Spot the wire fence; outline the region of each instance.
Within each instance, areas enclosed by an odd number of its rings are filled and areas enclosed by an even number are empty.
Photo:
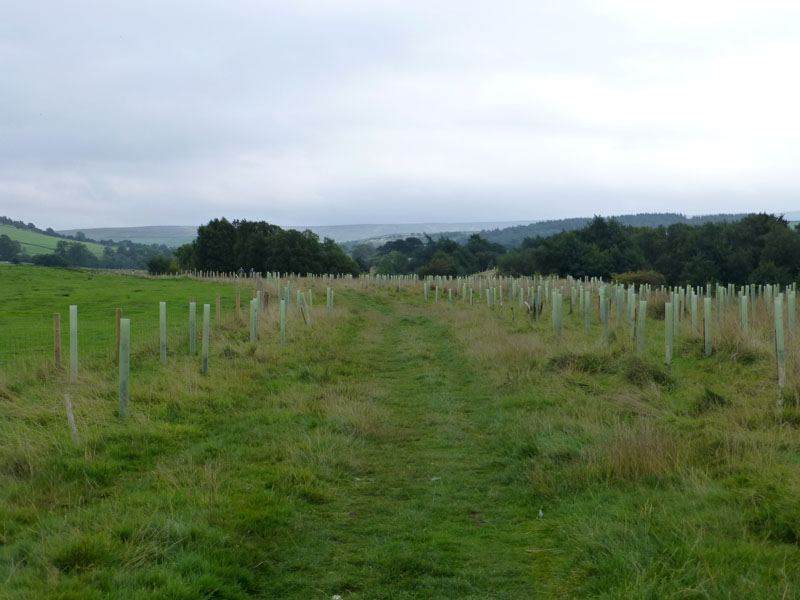
[[[16,370],[32,362],[43,360],[55,360],[56,349],[60,343],[63,364],[68,363],[70,344],[70,327],[69,306],[60,312],[60,332],[57,331],[53,314],[21,318],[0,318],[0,372]],[[77,329],[78,351],[81,361],[90,360],[115,359],[117,347],[117,320],[116,307],[99,310],[95,308],[83,311],[79,304]],[[133,347],[134,352],[145,352],[159,345],[160,326],[159,305],[157,301],[122,307],[122,317],[131,319],[131,336],[135,343]],[[189,303],[166,302],[166,328],[171,352],[183,349],[188,350],[190,333],[189,316]],[[217,298],[197,298],[197,320],[196,335],[199,341],[202,330],[203,304],[210,304],[211,328],[217,327],[219,320],[232,319],[236,313],[235,297],[220,296],[220,319],[217,318]],[[243,294],[240,302],[243,318],[247,318],[248,303],[250,299]]]

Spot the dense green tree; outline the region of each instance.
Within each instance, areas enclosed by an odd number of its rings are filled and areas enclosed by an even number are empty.
[[[387,254],[383,254],[377,257],[375,261],[375,266],[378,273],[389,275],[394,275],[405,274],[409,272],[409,257],[405,254],[396,250]]]
[[[242,220],[233,222],[235,229],[234,254],[237,267],[247,271],[251,268],[260,272],[270,270],[265,262],[270,239],[281,231],[280,227],[264,222],[258,222]]]
[[[459,270],[456,261],[452,255],[442,251],[438,251],[429,263],[419,269],[419,274],[422,276],[434,275],[439,276],[453,276],[457,275]]]
[[[21,252],[21,246],[19,242],[11,239],[8,235],[2,234],[0,237],[0,260],[7,261],[13,261]]]
[[[351,258],[357,263],[363,272],[369,271],[370,263],[372,259],[376,256],[376,249],[370,244],[359,244],[354,247],[350,253]]]
[[[414,237],[406,237],[408,238],[390,241],[378,247],[376,251],[377,255],[383,255],[395,251],[400,252],[408,256],[423,246],[423,242],[420,238]]]
[[[185,271],[190,270],[196,267],[197,260],[196,259],[196,244],[192,242],[178,247],[175,251],[175,257],[180,269]]]
[[[797,280],[800,275],[800,233],[790,227],[783,218],[770,215],[751,215],[734,222],[716,221],[693,225],[681,222],[659,228],[631,227],[596,217],[583,229],[567,231],[545,238],[529,238],[523,241],[521,250],[508,253],[500,262],[502,272],[515,274],[556,273],[563,275],[609,277],[614,273],[650,270],[663,274],[670,285],[683,284],[699,285],[716,281],[741,285],[747,283],[787,282]]]
[[[502,245],[490,242],[476,233],[469,236],[464,248],[472,255],[472,271],[477,272],[484,271],[496,266],[499,256],[505,253],[505,249]]]
[[[203,270],[229,272],[237,270],[240,265],[236,265],[236,257],[234,252],[236,241],[236,227],[223,218],[210,220],[209,223],[198,228],[195,244],[196,259],[198,267]]]
[[[33,257],[32,261],[35,265],[53,267],[65,267],[69,266],[65,258],[56,254],[40,254]]]
[[[99,266],[99,260],[88,248],[85,244],[78,242],[69,242],[65,240],[58,240],[54,254],[63,259],[69,266],[78,267],[95,267]]]
[[[198,229],[198,238],[190,245],[184,245],[176,250],[177,263],[184,269],[195,268],[207,270],[237,271],[240,267],[248,272],[251,268],[258,272],[287,272],[300,274],[315,273],[359,274],[360,268],[334,241],[327,238],[321,241],[318,235],[310,231],[284,230],[270,223],[241,220],[230,223],[225,218],[213,220]]]
[[[150,275],[157,275],[169,273],[175,270],[171,262],[168,258],[161,256],[152,256],[147,263],[147,269]]]

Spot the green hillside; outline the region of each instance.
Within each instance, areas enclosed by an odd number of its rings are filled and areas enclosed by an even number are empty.
[[[3,224],[0,224],[0,235],[6,235],[13,240],[20,242],[23,252],[31,256],[51,253],[55,250],[57,245],[63,238],[49,236]],[[104,246],[99,244],[86,242],[80,242],[85,244],[92,253],[99,257],[103,254]]]
[[[197,226],[143,226],[135,227],[84,228],[58,231],[64,235],[74,235],[81,230],[89,239],[100,240],[112,240],[117,243],[126,240],[136,243],[149,245],[154,244],[165,245],[169,247],[176,247],[193,241],[197,234]]]
[[[518,247],[525,238],[548,237],[555,235],[563,231],[572,231],[584,228],[591,222],[593,217],[580,217],[543,221],[522,225],[517,225],[505,228],[485,229],[479,232],[482,237],[493,243],[498,243],[510,248]],[[675,224],[700,225],[709,222],[732,222],[737,221],[745,217],[746,213],[732,214],[719,214],[691,216],[675,213],[640,213],[611,216],[607,217],[613,219],[626,226],[656,228],[661,226],[668,227]],[[460,242],[466,241],[471,233],[455,231],[439,234]]]

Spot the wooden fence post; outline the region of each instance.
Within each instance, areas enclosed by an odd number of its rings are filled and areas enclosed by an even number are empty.
[[[166,320],[166,302],[161,301],[159,305],[160,353],[160,359],[162,364],[166,364],[167,360],[167,343]]]
[[[250,339],[251,343],[255,343],[257,340],[257,304],[255,299],[250,299]]]
[[[189,305],[189,343],[190,341],[189,352],[191,356],[196,355],[196,304],[193,299]]]
[[[53,318],[54,364],[57,369],[61,367],[62,350],[61,343],[61,332],[60,313],[53,313]]]
[[[202,346],[202,373],[206,374],[208,370],[209,337],[210,331],[210,304],[204,304],[203,311],[203,319]]]
[[[121,319],[120,324],[121,335],[119,367],[119,416],[122,418],[127,418],[130,393],[130,319]]]
[[[282,298],[280,306],[280,326],[281,340],[281,344],[285,344],[286,340],[286,307],[287,301]]]
[[[119,360],[120,346],[120,321],[123,315],[123,308],[116,308],[116,343],[115,352],[116,360]]]
[[[303,293],[304,292],[298,291],[298,304],[305,323],[308,327],[312,327],[311,315]]]

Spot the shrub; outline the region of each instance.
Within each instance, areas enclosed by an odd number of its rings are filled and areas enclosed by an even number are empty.
[[[147,267],[149,274],[154,275],[169,273],[173,270],[170,260],[162,256],[153,256],[147,263]]]
[[[32,261],[35,265],[51,267],[67,267],[68,263],[65,258],[62,257],[55,254],[40,254],[33,257]]]
[[[666,284],[666,279],[664,275],[658,272],[651,270],[647,271],[630,271],[617,274],[612,272],[612,278],[621,284],[648,284],[654,287],[659,287]]]

